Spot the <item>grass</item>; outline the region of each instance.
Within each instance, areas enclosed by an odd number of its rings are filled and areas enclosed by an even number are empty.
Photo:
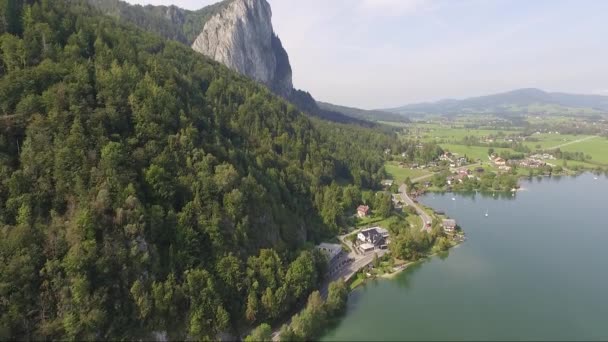
[[[363,284],[365,280],[364,278],[355,277],[353,281],[350,284],[350,290],[354,290],[357,287]]]
[[[556,146],[568,143],[588,137],[588,135],[576,135],[554,134],[545,133],[541,134],[536,134],[532,135],[532,138],[538,139],[538,142],[534,141],[527,141],[523,143],[532,150],[537,150],[539,145],[543,149],[550,149]],[[575,144],[564,147],[565,148],[578,145],[580,143],[575,143]]]
[[[422,227],[422,220],[419,216],[414,214],[409,214],[411,215],[407,215],[406,219],[410,226],[415,227]]]
[[[376,215],[371,215],[363,218],[359,218],[358,217],[356,226],[359,227],[363,227],[378,223],[384,219],[380,216]]]
[[[403,168],[399,166],[394,162],[388,162],[384,165],[386,171],[392,178],[397,184],[403,183],[407,177],[410,177],[411,179],[430,174],[431,172],[427,170],[419,169],[412,169],[408,167]]]
[[[357,225],[356,223],[357,228],[360,228],[375,225],[373,226],[387,227],[394,221],[403,219],[402,214],[398,213],[393,213],[390,217],[384,218],[378,215],[372,215],[358,220]]]
[[[600,137],[592,139],[566,146],[561,148],[562,151],[573,152],[584,152],[592,157],[591,163],[598,163],[604,165],[608,165],[608,139]]]
[[[520,132],[516,129],[510,130],[474,129],[470,128],[464,128],[462,123],[455,122],[457,123],[442,124],[434,123],[420,123],[404,125],[403,127],[408,128],[409,133],[405,138],[414,139],[419,136],[421,141],[437,141],[451,143],[457,143],[462,141],[464,137],[469,136],[483,137],[490,135],[496,135],[500,132],[507,134],[512,134]]]

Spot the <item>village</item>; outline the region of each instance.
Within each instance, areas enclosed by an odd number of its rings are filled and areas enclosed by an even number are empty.
[[[362,270],[365,277],[371,277],[379,273],[373,269],[379,265],[374,265],[376,260],[385,260],[389,253],[390,233],[388,229],[378,225],[358,228],[338,237],[339,243],[331,243],[325,242],[317,245],[317,249],[321,251],[326,257],[328,262],[328,283],[338,279],[349,281]],[[429,233],[432,219],[440,220],[443,232],[455,242],[464,242],[464,234],[459,229],[455,220],[434,213],[432,217],[422,211],[418,206],[406,193],[393,194],[393,210],[400,212],[411,206],[410,213],[418,213],[421,217],[422,225],[418,227],[411,227]],[[370,206],[362,204],[357,207],[355,216],[359,219],[365,219],[372,215]],[[404,263],[383,270],[390,275],[405,268]],[[384,180],[383,184],[389,187],[393,185],[392,180]]]

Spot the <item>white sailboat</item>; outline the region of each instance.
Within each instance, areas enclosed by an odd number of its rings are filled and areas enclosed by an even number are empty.
[[[489,215],[488,210],[486,210],[485,217],[488,217]]]

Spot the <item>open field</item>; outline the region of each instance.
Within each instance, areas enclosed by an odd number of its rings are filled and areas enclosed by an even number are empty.
[[[591,163],[598,163],[604,165],[608,165],[608,139],[601,137],[594,138],[584,141],[561,147],[561,151],[574,152],[584,152],[592,157]]]
[[[389,162],[385,164],[385,169],[395,182],[395,183],[400,184],[404,182],[407,177],[414,178],[427,175],[431,173],[430,171],[418,169],[411,169],[408,167],[404,168],[400,167],[394,162]]]
[[[412,125],[411,123],[408,127],[409,131],[406,137],[413,139],[419,137],[423,141],[441,141],[453,143],[462,141],[464,137],[469,136],[483,137],[490,135],[495,135],[501,132],[508,134],[514,134],[520,132],[516,130],[511,131],[503,130],[477,129],[466,128],[455,125],[427,124],[418,124]]]
[[[540,140],[538,142],[534,141],[527,141],[523,143],[532,150],[536,150],[538,145],[543,149],[548,149],[565,144],[571,143],[579,140],[586,139],[592,137],[588,135],[576,135],[556,134],[552,134],[545,133],[541,134],[536,134],[532,135],[532,138]]]

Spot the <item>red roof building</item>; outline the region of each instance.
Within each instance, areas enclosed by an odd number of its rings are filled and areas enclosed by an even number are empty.
[[[369,206],[365,205],[360,205],[357,209],[357,213],[358,217],[362,218],[367,216],[369,213]]]

